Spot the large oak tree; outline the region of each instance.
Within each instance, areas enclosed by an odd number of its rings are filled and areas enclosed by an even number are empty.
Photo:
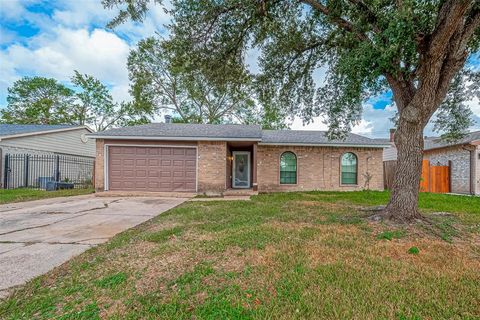
[[[465,119],[467,114],[458,88],[467,83],[472,72],[464,67],[469,56],[478,51],[480,39],[480,0],[242,0],[174,0],[170,29],[172,42],[178,49],[178,55],[184,55],[187,47],[193,64],[208,65],[213,77],[221,78],[224,65],[238,64],[246,67],[245,59],[247,52],[253,48],[260,50],[261,87],[266,89],[265,96],[277,107],[310,122],[313,117],[323,115],[330,125],[329,136],[341,137],[361,119],[362,101],[391,89],[398,112],[395,140],[398,151],[398,162],[390,201],[383,213],[384,217],[400,221],[410,221],[419,217],[418,196],[423,150],[423,130],[436,111],[441,109],[440,125],[447,124],[449,128],[462,131],[469,122]],[[103,0],[104,6],[111,8],[117,6],[121,8],[120,14],[111,24],[115,25],[129,19],[142,20],[148,8],[148,0]],[[319,86],[314,81],[313,72],[322,65],[329,66],[325,85]],[[452,92],[445,103],[448,92]],[[457,76],[464,71],[464,76]]]

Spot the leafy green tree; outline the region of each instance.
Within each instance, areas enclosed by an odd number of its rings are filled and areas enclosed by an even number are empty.
[[[75,90],[66,87],[54,79],[41,77],[26,77],[15,82],[12,87],[8,89],[7,106],[4,110],[0,110],[0,122],[4,123],[25,124],[60,124],[87,125],[99,132],[117,126],[123,126],[147,123],[151,121],[147,115],[134,108],[132,103],[128,102],[115,103],[107,87],[98,80],[91,76],[81,74],[76,70],[71,80]]]
[[[174,113],[175,121],[192,123],[255,122],[255,102],[252,98],[254,95],[251,76],[246,72],[239,74],[234,78],[230,77],[221,82],[211,81],[210,75],[205,72],[205,68],[196,68],[180,57],[172,55],[168,47],[169,43],[153,38],[149,38],[139,42],[138,47],[130,53],[128,67],[132,83],[131,92],[134,97],[137,108],[153,116],[165,113]]]
[[[101,82],[97,79],[89,75],[81,74],[75,70],[74,75],[71,80],[74,85],[79,91],[75,94],[77,100],[73,109],[72,117],[78,124],[91,126],[97,131],[103,131],[116,126],[128,124],[135,124],[149,122],[147,118],[141,115],[133,108],[131,103],[115,103],[108,88]]]
[[[12,87],[8,88],[7,104],[6,108],[0,111],[0,121],[4,123],[25,124],[70,124],[75,122],[71,116],[71,109],[73,105],[74,98],[74,91],[57,82],[56,80],[42,77],[25,77],[14,82]]]
[[[423,129],[445,99],[457,74],[464,70],[466,59],[480,48],[480,0],[287,0],[283,1],[269,0],[175,0],[171,11],[173,22],[170,27],[172,41],[181,45],[176,46],[179,55],[190,55],[197,65],[220,66],[212,71],[222,77],[222,65],[245,65],[244,56],[252,46],[261,50],[259,62],[265,87],[270,87],[274,94],[270,95],[274,105],[308,121],[317,116],[324,115],[330,124],[329,137],[342,137],[361,119],[362,103],[373,96],[391,89],[398,112],[398,119],[395,140],[398,152],[398,162],[390,201],[383,213],[383,217],[400,221],[409,221],[421,217],[418,208],[418,194],[424,143]],[[145,0],[103,0],[105,7],[122,6],[122,12],[114,24],[130,19],[140,21],[148,9]],[[326,85],[318,87],[313,78],[313,72],[321,65],[328,66]],[[445,108],[445,112],[459,111],[459,108]],[[466,112],[456,112],[463,120]]]

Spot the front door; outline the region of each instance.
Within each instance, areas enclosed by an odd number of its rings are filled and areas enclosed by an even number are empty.
[[[250,188],[250,152],[246,151],[233,151],[233,165],[232,169],[233,171],[232,180],[232,184],[233,188]]]

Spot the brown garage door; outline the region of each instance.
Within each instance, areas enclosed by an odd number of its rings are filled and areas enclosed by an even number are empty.
[[[166,192],[170,191],[185,192],[196,192],[196,148],[172,147],[141,147],[119,146],[110,146],[108,159],[109,167],[109,190],[146,191],[159,191]]]

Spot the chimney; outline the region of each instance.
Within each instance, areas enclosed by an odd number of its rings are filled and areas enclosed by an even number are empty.
[[[390,135],[390,139],[389,137],[390,142],[392,142],[393,144],[394,140],[394,137],[396,130],[395,128],[391,128],[389,131]]]
[[[166,123],[172,123],[172,119],[171,115],[166,115],[164,116],[165,122]]]

